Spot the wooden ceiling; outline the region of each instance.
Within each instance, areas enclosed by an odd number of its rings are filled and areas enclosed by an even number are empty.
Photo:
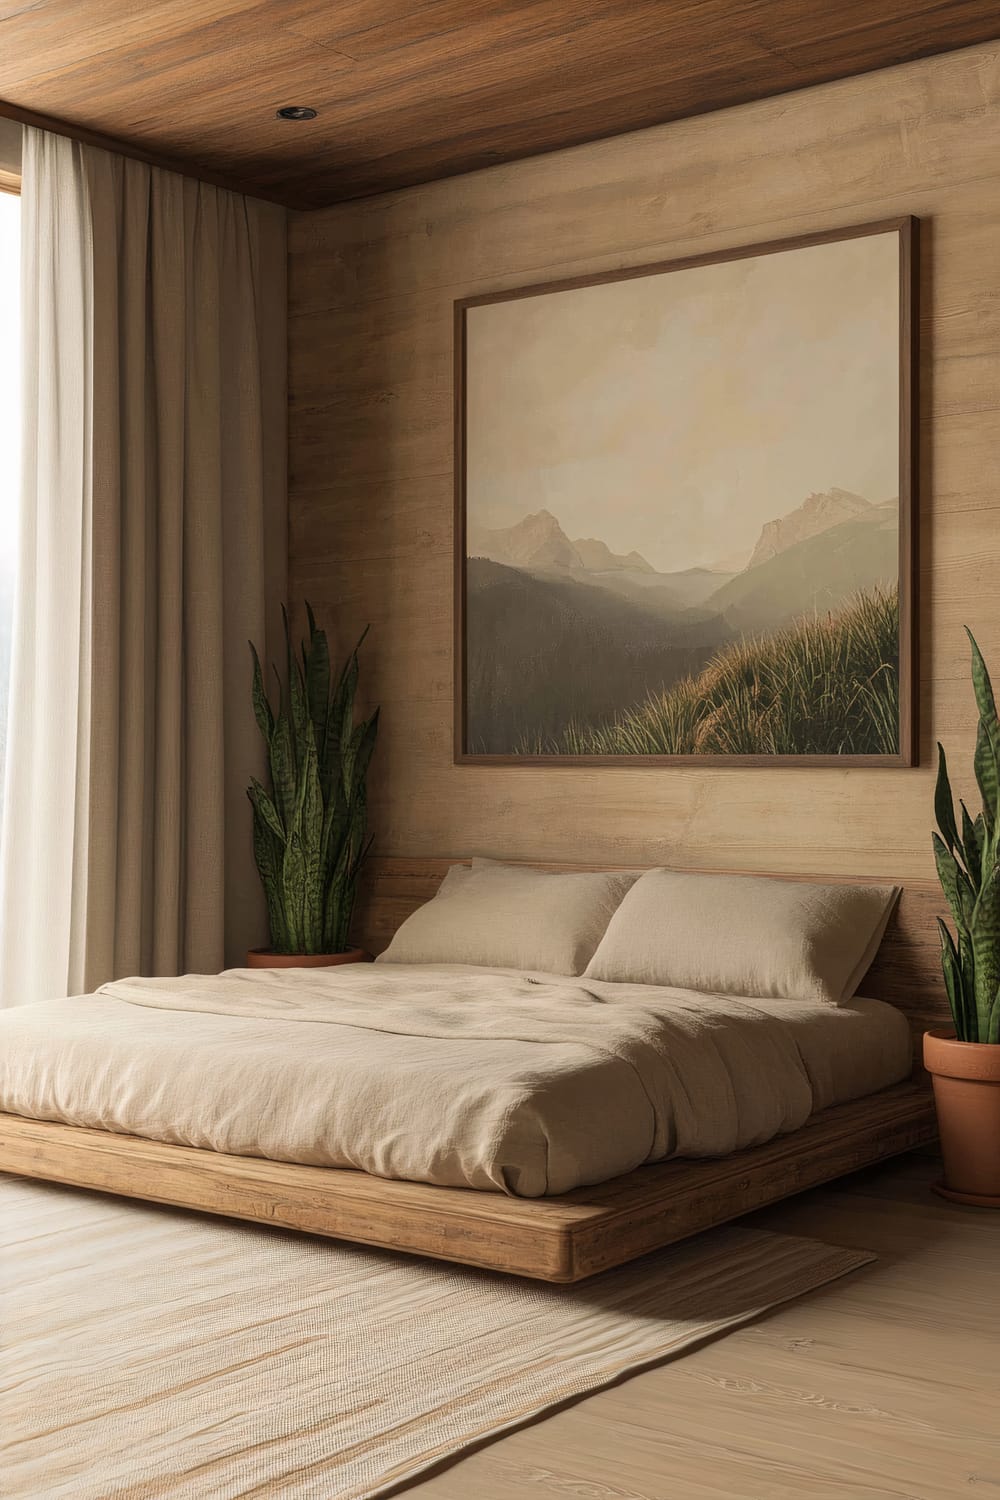
[[[84,136],[95,133],[191,172],[305,209],[421,182],[1000,37],[1000,6],[989,0],[562,0],[148,0],[0,0],[0,114],[49,116]],[[309,104],[319,116],[305,125],[278,121],[274,110],[286,104]]]

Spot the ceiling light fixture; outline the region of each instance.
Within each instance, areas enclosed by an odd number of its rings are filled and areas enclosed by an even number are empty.
[[[294,121],[307,121],[316,118],[317,111],[311,107],[305,106],[290,105],[279,108],[276,112],[276,117],[283,120]]]

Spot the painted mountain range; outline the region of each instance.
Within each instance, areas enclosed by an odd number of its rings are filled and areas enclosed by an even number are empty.
[[[567,572],[578,570],[601,572],[611,570],[637,571],[648,574],[656,572],[651,565],[635,551],[625,555],[613,553],[604,542],[591,538],[572,541],[566,536],[555,516],[545,509],[526,517],[511,528],[470,530],[468,555],[483,556],[508,565]]]
[[[800,618],[837,614],[861,593],[892,589],[898,580],[897,500],[875,505],[863,497],[837,488],[809,495],[791,511],[766,523],[743,568],[710,566],[660,572],[637,552],[617,553],[599,538],[570,538],[548,509],[531,514],[507,529],[470,528],[467,544],[467,722],[470,747],[503,754],[559,739],[570,725],[600,725],[697,672],[722,648],[740,638],[772,634]]]
[[[873,508],[868,500],[859,495],[834,487],[828,492],[811,494],[794,510],[785,516],[765,523],[747,566],[752,567],[773,557],[799,542],[806,540],[844,522],[864,518]]]

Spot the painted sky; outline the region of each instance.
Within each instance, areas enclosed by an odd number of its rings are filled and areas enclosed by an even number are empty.
[[[637,550],[663,572],[706,564],[751,550],[765,522],[790,512],[811,492],[839,486],[880,503],[898,493],[898,237],[885,234],[474,308],[468,314],[468,502],[474,524],[505,527],[544,507],[556,515],[569,537],[599,537],[617,551]]]

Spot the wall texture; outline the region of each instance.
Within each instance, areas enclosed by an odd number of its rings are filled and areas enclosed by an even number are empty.
[[[364,656],[365,694],[383,705],[383,730],[372,780],[373,821],[380,853],[410,855],[478,853],[538,859],[656,863],[914,877],[929,874],[933,741],[944,739],[966,795],[975,720],[962,624],[969,623],[1000,674],[1000,43],[978,48],[496,169],[294,218],[291,231],[290,422],[291,592],[333,622],[342,648],[371,620]],[[905,214],[923,219],[921,450],[921,768],[914,770],[567,769],[455,767],[452,763],[452,304],[455,297]]]
[[[14,121],[0,118],[0,171],[19,175],[21,168],[21,155],[22,127]]]

